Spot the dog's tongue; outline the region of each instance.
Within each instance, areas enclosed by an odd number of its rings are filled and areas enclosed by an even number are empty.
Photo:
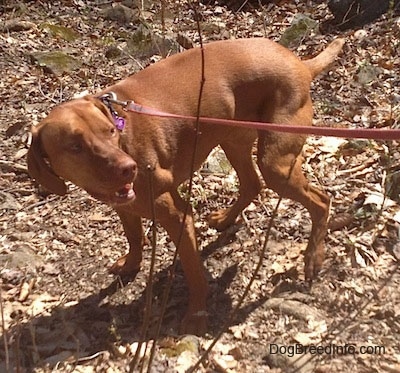
[[[126,194],[129,192],[131,188],[131,184],[125,184],[125,185],[120,191],[121,193]]]
[[[116,195],[120,197],[132,197],[134,194],[133,187],[132,189],[132,184],[128,183],[126,184],[125,184],[123,188],[122,188],[116,192]]]

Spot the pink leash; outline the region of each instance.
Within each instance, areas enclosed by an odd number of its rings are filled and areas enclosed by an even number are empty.
[[[400,129],[393,129],[373,128],[369,129],[365,128],[343,128],[325,127],[305,126],[282,124],[236,120],[216,118],[188,116],[164,112],[154,108],[141,105],[131,101],[119,101],[113,91],[99,98],[110,103],[114,103],[122,106],[125,110],[139,114],[167,118],[195,121],[199,120],[202,123],[231,126],[288,133],[323,136],[351,138],[359,138],[381,140],[396,140],[400,139]]]
[[[400,129],[380,129],[374,128],[370,129],[358,128],[341,128],[287,125],[271,123],[233,120],[203,117],[199,117],[199,121],[202,123],[241,127],[248,128],[298,134],[325,136],[353,138],[358,138],[382,140],[393,140],[400,139]],[[159,117],[189,120],[196,121],[197,117],[169,113],[161,111],[132,102],[127,102],[126,110],[140,114]]]

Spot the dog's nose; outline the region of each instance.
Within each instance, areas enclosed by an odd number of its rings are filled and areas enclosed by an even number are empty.
[[[131,181],[136,175],[137,170],[137,166],[136,162],[132,159],[129,158],[120,163],[120,175],[125,179],[129,181]]]

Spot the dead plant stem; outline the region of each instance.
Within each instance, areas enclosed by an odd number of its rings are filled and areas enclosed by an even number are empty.
[[[150,202],[151,210],[151,216],[152,224],[151,228],[152,232],[151,251],[151,259],[148,279],[146,289],[146,304],[143,323],[139,342],[136,350],[135,355],[130,364],[130,372],[134,372],[139,362],[143,343],[146,343],[144,355],[145,354],[148,346],[148,342],[145,342],[152,314],[153,285],[155,260],[157,244],[157,238],[156,215],[154,199],[154,184],[153,177],[154,167],[148,164],[147,168],[149,181]],[[144,368],[144,363],[141,363],[140,372],[142,372]]]
[[[200,23],[200,16],[197,7],[193,4],[191,4],[194,12],[194,17],[197,25],[197,29],[199,36],[201,59],[201,77],[198,97],[196,117],[195,128],[195,135],[191,163],[189,179],[189,183],[185,210],[182,219],[181,227],[170,270],[171,275],[165,290],[164,290],[160,315],[156,328],[156,332],[149,359],[147,372],[150,373],[153,360],[155,355],[156,343],[160,333],[163,319],[165,313],[170,292],[172,288],[172,284],[177,264],[177,257],[180,248],[186,221],[188,215],[191,207],[190,202],[191,193],[193,188],[193,177],[195,170],[195,160],[197,152],[198,143],[200,132],[200,124],[201,104],[205,80],[205,60],[203,44]]]
[[[212,342],[199,359],[191,368],[187,370],[187,373],[191,373],[195,372],[206,359],[211,351],[228,328],[231,323],[232,323],[245,299],[250,291],[253,284],[262,265],[263,261],[266,251],[274,221],[277,215],[279,207],[283,197],[281,193],[273,211],[264,235],[265,236],[263,245],[259,254],[259,259],[250,279],[244,291],[237,302],[235,306],[231,312],[228,316],[224,324]],[[289,171],[288,180],[289,181],[291,175],[295,164],[296,164],[296,158],[293,162]]]
[[[2,283],[0,283],[0,306],[1,322],[3,334],[4,349],[5,355],[5,361],[6,371],[8,372],[10,371],[9,360],[8,340],[7,330],[6,329],[4,315],[3,299],[2,294]]]
[[[319,342],[321,343],[331,344],[338,339],[342,332],[346,330],[350,326],[353,328],[362,312],[370,305],[373,299],[379,299],[378,295],[382,292],[383,289],[387,287],[388,283],[392,281],[395,274],[399,269],[399,262],[395,262],[388,275],[375,291],[363,298],[356,304],[352,308],[347,317],[341,317],[337,320],[334,320],[325,334],[325,337]],[[299,360],[304,356],[300,355],[298,358],[290,362],[288,366],[288,371],[294,372],[302,372],[307,364],[316,358],[317,358],[317,355],[312,355],[307,359],[303,360],[301,365],[297,366]]]

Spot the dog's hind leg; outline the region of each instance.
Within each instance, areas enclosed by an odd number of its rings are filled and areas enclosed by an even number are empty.
[[[322,191],[315,187],[310,185],[303,173],[302,168],[302,160],[301,151],[304,141],[304,137],[298,135],[273,133],[260,131],[258,143],[258,163],[259,167],[267,186],[275,191],[282,196],[299,202],[310,212],[312,223],[312,229],[307,248],[305,252],[305,275],[308,280],[313,279],[321,268],[324,258],[324,239],[326,235],[330,201],[329,197]],[[290,120],[286,119],[286,123],[301,123],[301,116]],[[278,118],[273,118],[279,123],[284,122]]]
[[[235,170],[239,179],[239,199],[230,207],[225,209],[221,209],[211,213],[208,218],[209,225],[221,231],[225,229],[234,223],[237,217],[242,211],[246,207],[250,204],[260,191],[261,185],[258,175],[254,167],[252,156],[253,141],[241,142],[225,144],[220,144],[232,166]]]

